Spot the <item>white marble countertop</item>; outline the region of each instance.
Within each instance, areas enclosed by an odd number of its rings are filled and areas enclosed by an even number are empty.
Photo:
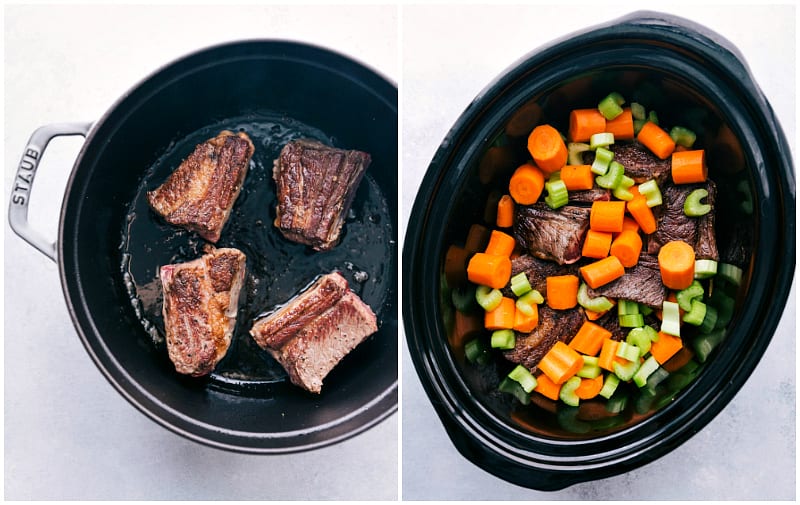
[[[794,499],[796,482],[795,377],[796,296],[794,287],[774,338],[757,368],[733,401],[715,419],[683,445],[662,458],[628,474],[578,485],[553,493],[533,491],[504,482],[473,465],[456,451],[446,434],[420,384],[405,346],[402,390],[403,498],[437,500],[709,500]],[[403,79],[402,83],[403,141],[403,218],[407,220],[417,188],[432,157],[453,123],[476,95],[512,63],[530,51],[557,38],[648,6],[638,2],[629,8],[613,3],[587,6],[465,6],[405,7],[403,11]],[[680,5],[672,8],[661,2],[657,9],[697,21],[724,35],[739,48],[780,119],[791,145],[796,145],[795,116],[795,44],[796,14],[793,6],[749,7]]]
[[[397,413],[356,437],[320,450],[284,456],[259,456],[225,452],[194,443],[168,431],[138,412],[106,381],[83,348],[67,312],[56,265],[15,236],[4,219],[4,312],[4,497],[11,500],[151,500],[350,499],[393,500],[398,497],[398,417]],[[97,120],[125,92],[156,69],[188,53],[223,41],[256,38],[276,38],[309,42],[348,54],[398,82],[398,19],[396,6],[326,6],[186,5],[5,6],[4,201],[6,205],[15,170],[29,135],[39,126],[53,122]],[[83,139],[74,137],[55,140],[46,152],[33,191],[30,216],[33,226],[55,239],[63,188]]]

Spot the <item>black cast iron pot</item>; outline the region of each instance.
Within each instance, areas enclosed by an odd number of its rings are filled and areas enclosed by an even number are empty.
[[[793,277],[795,258],[795,174],[786,139],[769,105],[734,47],[719,35],[686,20],[649,12],[640,12],[562,39],[527,55],[502,74],[476,97],[451,129],[429,165],[410,216],[403,252],[403,313],[407,341],[415,367],[428,396],[457,449],[476,465],[512,483],[548,491],[625,472],[657,459],[694,435],[725,407],[753,371],[771,339],[784,308]],[[525,139],[535,125],[547,122],[566,132],[569,109],[591,107],[613,90],[656,111],[665,125],[692,123],[698,134],[698,145],[706,147],[710,176],[719,186],[717,219],[719,247],[732,248],[734,239],[742,241],[744,276],[735,294],[736,308],[724,338],[709,359],[693,372],[693,380],[659,401],[632,400],[618,416],[566,407],[539,397],[527,407],[496,390],[499,380],[510,368],[497,357],[486,366],[471,365],[464,359],[464,335],[457,332],[444,259],[450,245],[464,246],[471,225],[492,223],[484,214],[493,193],[505,192],[510,172],[527,158]]]
[[[338,442],[365,430],[391,415],[397,409],[397,212],[397,88],[393,83],[352,59],[325,49],[289,41],[253,40],[215,46],[187,56],[162,68],[130,90],[95,124],[55,124],[36,130],[23,154],[10,200],[9,220],[16,233],[58,263],[64,293],[72,319],[89,355],[112,385],[137,408],[162,425],[186,437],[215,447],[251,453],[281,453],[311,449]],[[247,256],[247,274],[233,342],[224,360],[209,377],[195,379],[177,375],[165,352],[157,266],[192,259],[202,253],[203,241],[193,234],[168,225],[148,209],[143,193],[161,184],[196,145],[224,129],[247,132],[257,147],[246,180],[218,245],[240,248]],[[379,331],[352,352],[327,376],[321,395],[312,395],[290,384],[280,366],[254,345],[247,332],[256,315],[288,300],[318,275],[338,269],[378,316]],[[358,190],[338,247],[322,254],[286,241],[274,228],[276,198],[271,165],[286,140],[307,136],[335,146],[369,152],[373,160]],[[84,135],[86,140],[73,167],[63,199],[57,242],[51,245],[27,224],[27,208],[35,171],[49,141],[57,135]]]

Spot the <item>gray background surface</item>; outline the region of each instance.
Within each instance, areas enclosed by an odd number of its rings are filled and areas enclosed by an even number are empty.
[[[796,467],[795,357],[796,299],[794,288],[780,325],[762,361],[735,399],[709,424],[686,443],[663,458],[628,474],[549,493],[532,491],[501,481],[468,462],[451,444],[419,382],[406,349],[403,355],[403,499],[548,500],[617,500],[794,499]],[[612,4],[578,6],[516,6],[406,7],[403,11],[403,219],[407,219],[417,187],[439,143],[470,101],[501,72],[532,49],[572,32],[613,19],[647,5],[638,3],[629,8]],[[657,6],[706,25],[736,43],[775,110],[792,145],[796,145],[795,120],[795,37],[796,15],[793,6],[769,7],[698,6],[682,3],[673,9],[662,3]]]
[[[398,496],[398,414],[355,438],[318,451],[284,456],[257,456],[229,453],[199,445],[167,431],[138,412],[108,384],[84,350],[70,320],[62,294],[56,265],[17,238],[4,220],[5,243],[4,358],[4,490],[6,499],[70,500],[153,499],[341,499],[395,500]],[[4,214],[15,169],[29,135],[40,125],[54,122],[96,120],[127,90],[161,66],[187,53],[226,40],[269,37],[305,41],[343,52],[369,65],[395,81],[399,80],[397,10],[395,6],[308,7],[254,6],[184,6],[6,6],[5,15]],[[30,218],[36,227],[55,239],[63,187],[82,140],[67,137],[53,142],[44,157],[33,192]]]

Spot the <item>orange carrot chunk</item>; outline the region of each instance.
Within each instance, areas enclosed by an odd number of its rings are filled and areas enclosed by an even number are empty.
[[[485,312],[484,323],[486,329],[491,330],[512,329],[514,325],[516,307],[514,299],[506,297],[503,297],[500,304],[494,310]]]
[[[621,232],[623,227],[624,218],[626,205],[626,201],[617,200],[613,201],[597,201],[593,202],[590,213],[590,229],[603,232]]]
[[[624,365],[628,361],[623,358],[616,356],[617,349],[619,345],[619,341],[616,341],[609,338],[609,339],[604,340],[598,359],[598,365],[599,367],[608,371],[614,372],[614,363],[616,362]]]
[[[608,256],[613,237],[610,232],[602,232],[589,229],[584,239],[582,250],[582,256],[598,259],[604,258]]]
[[[675,184],[684,184],[705,182],[707,178],[707,167],[705,161],[705,153],[703,149],[698,150],[690,150],[678,152],[673,152],[671,160],[671,171],[672,179]]]
[[[629,216],[625,216],[623,220],[623,231],[630,230],[638,233],[640,226],[636,220]]]
[[[646,198],[643,196],[639,196],[625,203],[627,210],[638,224],[643,232],[649,235],[656,231],[657,227],[657,223],[654,215],[650,207],[647,206]]]
[[[545,173],[549,174],[559,170],[566,165],[568,154],[567,148],[558,130],[549,125],[539,125],[531,133],[528,139],[528,149],[536,165]]]
[[[589,109],[577,109],[571,111],[569,119],[569,128],[568,135],[572,142],[585,142],[590,140],[591,135],[604,132],[606,129],[606,122],[605,118],[596,107]]]
[[[681,290],[689,287],[694,279],[694,273],[695,255],[692,246],[680,240],[676,240],[665,243],[660,249],[658,255],[658,261],[663,284],[670,289],[677,290]]]
[[[469,281],[479,285],[483,285],[498,289],[504,288],[510,279],[511,273],[511,259],[507,256],[494,255],[483,253],[475,253],[470,260],[467,267],[467,274]]]
[[[642,127],[636,139],[662,160],[670,156],[675,149],[675,143],[668,133],[654,123],[648,121]]]
[[[634,127],[631,109],[629,108],[624,108],[622,113],[612,120],[606,122],[605,132],[613,133],[615,141],[618,140],[630,140],[634,138]]]
[[[604,378],[602,374],[601,374],[594,378],[582,378],[579,386],[575,389],[574,393],[582,400],[588,400],[593,398],[598,395],[603,386]]]
[[[486,254],[510,257],[516,245],[515,239],[511,236],[499,230],[492,230],[485,252]]]
[[[612,281],[622,276],[625,272],[623,266],[617,257],[613,256],[609,256],[580,268],[581,275],[588,286],[595,289]]]
[[[568,191],[583,190],[591,190],[594,185],[594,175],[591,170],[591,165],[566,165],[561,170],[560,176]]]
[[[496,223],[499,228],[508,228],[513,225],[514,209],[514,202],[511,196],[506,194],[501,196],[497,206],[497,216]]]
[[[577,352],[569,347],[563,341],[557,341],[555,345],[545,354],[538,364],[538,368],[551,380],[556,384],[562,384],[577,373],[583,365],[583,357]]]
[[[659,364],[664,364],[683,347],[681,338],[661,332],[658,332],[658,339],[651,344],[650,352]]]
[[[537,385],[534,389],[534,391],[539,393],[548,398],[556,401],[559,399],[560,385],[554,382],[546,375],[542,373],[536,376],[537,381]]]
[[[550,276],[546,278],[546,302],[549,307],[556,310],[564,310],[574,308],[577,304],[577,297],[579,285],[579,280],[577,276],[573,275],[563,275],[559,276]]]
[[[541,170],[528,162],[518,167],[513,174],[509,183],[509,192],[514,201],[521,205],[531,205],[538,200],[544,188],[544,176]]]
[[[513,328],[516,331],[523,333],[531,333],[538,325],[538,305],[534,303],[530,305],[533,314],[529,315],[525,314],[522,310],[515,310],[515,318]]]
[[[568,345],[572,348],[581,353],[590,356],[596,356],[602,347],[604,340],[611,338],[612,333],[601,326],[590,321],[586,321],[581,327]]]
[[[642,240],[638,232],[629,230],[623,230],[612,242],[610,248],[610,254],[617,257],[625,268],[631,268],[637,264],[643,245]]]

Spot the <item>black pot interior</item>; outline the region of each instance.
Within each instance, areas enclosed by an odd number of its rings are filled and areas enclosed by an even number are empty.
[[[214,446],[250,452],[282,452],[309,449],[339,441],[372,426],[396,410],[397,397],[397,209],[397,90],[393,84],[355,61],[320,48],[282,41],[250,41],[216,47],[191,55],[160,70],[123,97],[93,129],[72,174],[62,214],[60,245],[62,278],[71,311],[88,351],[113,385],[143,412],[178,433]],[[247,132],[257,147],[243,189],[217,246],[240,248],[247,256],[248,270],[231,350],[210,377],[195,379],[178,375],[165,353],[158,274],[159,265],[193,259],[202,253],[203,241],[193,234],[167,225],[148,209],[143,194],[159,185],[197,145],[224,129]],[[378,315],[379,331],[349,354],[327,377],[321,395],[312,395],[289,383],[279,365],[254,345],[247,332],[256,316],[288,300],[318,275],[338,269]],[[308,136],[338,147],[368,151],[373,160],[358,190],[339,247],[320,254],[284,240],[273,226],[276,204],[271,162],[287,140]]]
[[[423,385],[456,447],[469,459],[491,473],[518,484],[539,489],[556,489],[578,482],[620,473],[655,459],[693,435],[719,412],[749,376],[770,340],[785,303],[794,270],[794,174],[788,146],[770,108],[737,56],[715,42],[711,44],[678,20],[642,20],[635,17],[568,38],[523,58],[487,87],[461,116],[432,160],[412,211],[404,248],[404,293],[415,293],[414,298],[404,298],[404,318],[410,351]],[[705,364],[696,369],[689,386],[672,387],[665,380],[655,397],[631,396],[623,411],[612,416],[600,402],[584,400],[578,409],[535,396],[528,407],[496,389],[513,365],[498,355],[486,366],[470,364],[464,357],[463,343],[482,334],[482,319],[473,325],[456,323],[476,316],[456,312],[450,293],[462,281],[446,275],[445,256],[450,245],[464,247],[473,224],[493,229],[497,198],[507,191],[508,179],[515,168],[529,159],[525,142],[534,126],[547,123],[566,133],[570,109],[593,107],[612,90],[657,112],[661,124],[688,126],[699,134],[695,147],[706,149],[710,178],[718,184],[717,241],[722,255],[744,268],[743,280],[735,292],[736,308],[723,341]],[[466,333],[458,328],[477,328]]]

